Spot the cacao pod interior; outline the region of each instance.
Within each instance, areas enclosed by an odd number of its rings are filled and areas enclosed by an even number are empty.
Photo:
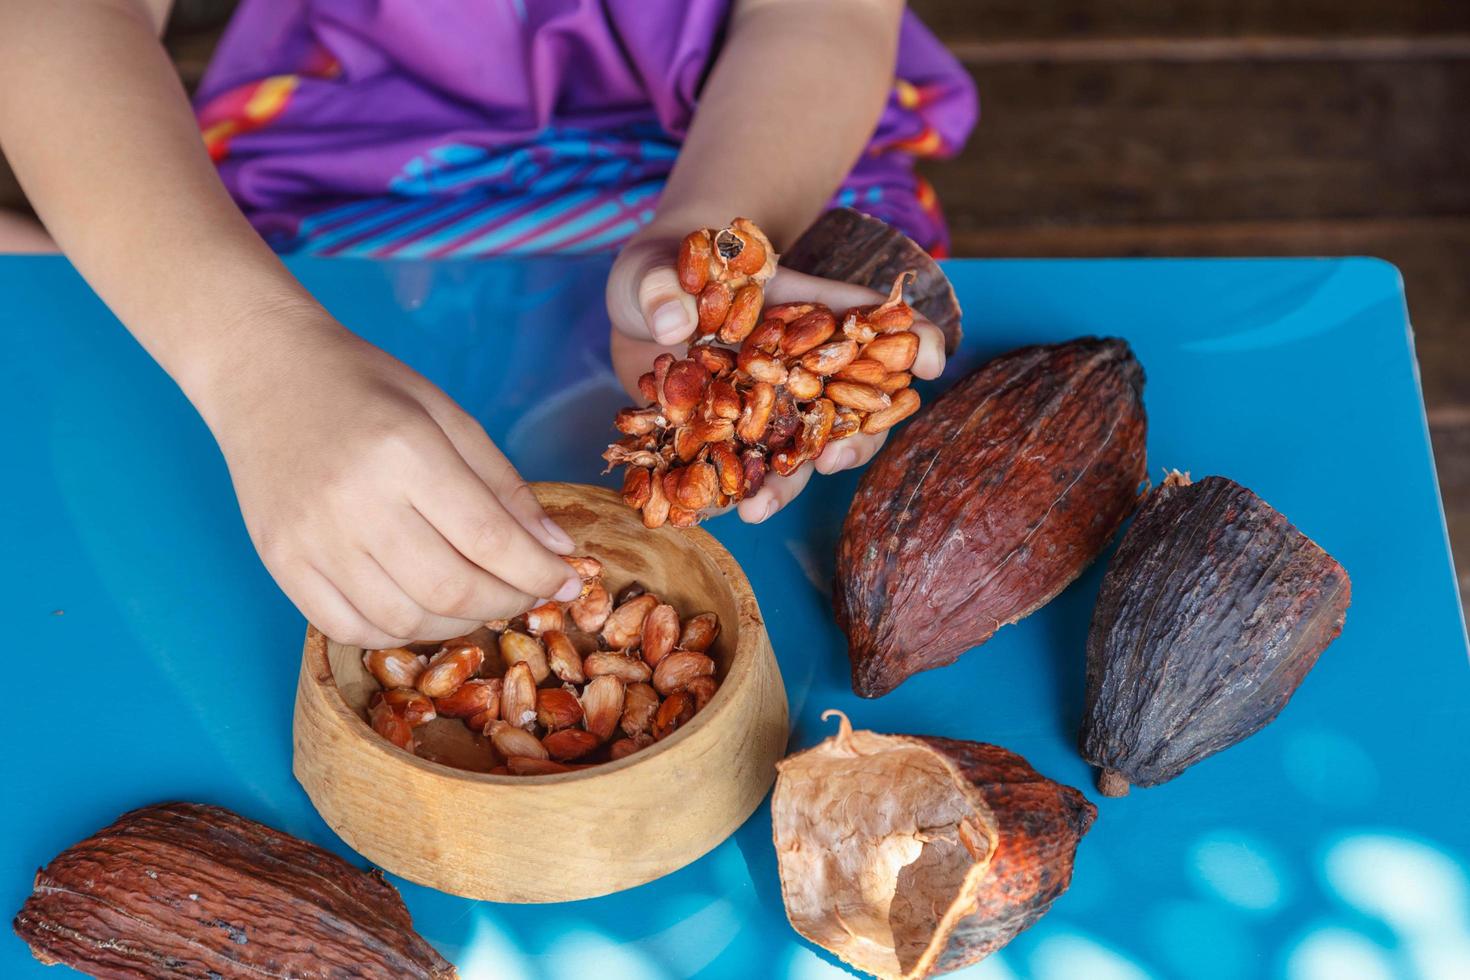
[[[853,730],[844,715],[838,733],[818,746],[782,761],[772,802],[773,830],[788,918],[797,932],[856,968],[883,978],[927,976],[959,919],[971,909],[995,849],[995,821],[979,791],[950,759],[919,739]]]

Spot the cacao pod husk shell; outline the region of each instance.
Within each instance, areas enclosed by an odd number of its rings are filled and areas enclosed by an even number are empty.
[[[916,275],[904,290],[905,301],[944,333],[946,352],[953,355],[962,338],[961,309],[949,279],[928,252],[897,229],[876,218],[846,207],[826,211],[781,257],[781,266],[815,276],[854,283],[887,295],[896,277],[910,270]]]
[[[104,978],[185,978],[335,977],[454,978],[455,969],[413,931],[410,916],[398,892],[378,874],[360,871],[327,851],[218,807],[170,802],[131,811],[106,828],[62,852],[36,875],[34,890],[14,920],[14,929],[44,964],[64,963],[92,976]]]
[[[864,473],[846,519],[838,547],[834,593],[835,618],[848,637],[854,691],[865,698],[884,695],[914,673],[948,664],[1053,598],[1093,562],[1135,506],[1146,474],[1146,419],[1142,401],[1143,371],[1124,340],[1084,338],[1062,344],[1023,348],[997,357],[958,383],[890,439]]]
[[[991,954],[1041,917],[1070,884],[1076,847],[1096,816],[1095,807],[1078,791],[1040,776],[1022,757],[995,745],[942,738],[853,731],[844,716],[838,734],[779,763],[772,804],[773,832],[788,919],[799,934],[856,968],[879,977],[912,979],[955,970]]]
[[[1106,795],[1124,795],[1129,785],[1154,786],[1174,778],[1188,767],[1260,730],[1279,714],[1327,645],[1341,633],[1350,599],[1350,580],[1343,567],[1256,494],[1229,479],[1212,475],[1194,483],[1176,472],[1150,493],[1110,562],[1096,603],[1087,646],[1087,689],[1080,741],[1083,757],[1103,771],[1098,784]]]

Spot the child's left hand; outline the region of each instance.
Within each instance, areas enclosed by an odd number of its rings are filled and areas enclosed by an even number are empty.
[[[674,264],[679,240],[655,236],[634,238],[620,253],[609,276],[606,298],[613,329],[611,344],[613,367],[626,390],[641,402],[636,383],[660,352],[671,351],[680,357],[697,324],[695,299],[680,288]],[[814,471],[829,474],[866,464],[883,444],[887,432],[875,435],[859,434],[829,445],[817,459],[788,476],[770,475],[757,493],[739,503],[738,512],[746,523],[761,523],[800,494]],[[847,283],[821,279],[780,267],[765,288],[767,303],[814,301],[826,304],[839,314],[850,307],[881,302],[884,297],[873,290]],[[921,380],[937,378],[945,366],[944,337],[938,327],[918,315],[912,328],[920,336],[920,350],[911,372]]]

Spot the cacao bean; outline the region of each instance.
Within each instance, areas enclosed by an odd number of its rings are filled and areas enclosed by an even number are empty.
[[[694,703],[693,696],[683,691],[675,691],[663,700],[656,712],[651,730],[654,739],[660,741],[672,734],[694,715]]]
[[[651,677],[651,669],[644,661],[622,653],[606,652],[594,652],[584,657],[583,668],[585,673],[590,679],[606,675],[615,677],[627,684],[648,681]]]
[[[869,385],[843,381],[831,381],[826,385],[825,394],[836,404],[855,409],[860,412],[873,413],[880,412],[890,406],[891,398]]]
[[[799,357],[828,340],[836,331],[838,324],[835,317],[830,310],[824,307],[819,307],[793,320],[786,326],[780,341],[780,352],[787,357]]]
[[[518,662],[508,669],[502,680],[500,720],[497,724],[507,724],[513,727],[528,731],[535,725],[537,696],[536,683],[528,663]],[[503,754],[528,754],[523,752],[511,752],[503,750]]]
[[[405,648],[384,649],[364,651],[363,664],[368,673],[384,688],[413,687],[428,665],[428,659]]]
[[[648,499],[640,510],[644,526],[653,530],[664,525],[669,515],[669,501],[663,490],[663,479],[655,474],[650,480],[650,491]]]
[[[660,662],[672,651],[679,636],[680,628],[678,614],[672,606],[667,604],[661,604],[654,607],[644,619],[641,634],[641,654],[643,659],[650,667],[657,668]]]
[[[702,365],[714,378],[723,378],[735,369],[735,352],[727,348],[707,343],[695,343],[689,349],[688,356]]]
[[[526,627],[531,633],[539,636],[549,630],[562,630],[564,623],[564,614],[561,605],[554,600],[528,610],[526,614]]]
[[[466,644],[442,649],[432,657],[415,685],[420,692],[431,698],[446,696],[479,672],[484,660],[484,650],[476,645]]]
[[[722,282],[711,282],[698,294],[697,305],[697,332],[701,335],[715,334],[725,322],[732,304],[733,292],[730,286]]]
[[[597,736],[583,729],[567,728],[547,734],[541,742],[549,755],[556,761],[565,762],[580,758],[598,747],[601,743]]]
[[[681,288],[690,295],[697,295],[704,289],[709,277],[709,270],[712,248],[708,232],[702,229],[690,233],[682,240],[678,254],[676,268]]]
[[[434,702],[416,690],[409,688],[394,688],[373,693],[372,699],[380,699],[396,713],[402,715],[403,719],[410,727],[415,728],[435,719],[437,715]]]
[[[618,430],[626,435],[645,435],[653,432],[662,424],[663,420],[659,407],[651,407],[639,409],[627,408],[620,410],[615,418],[615,426]]]
[[[815,348],[801,357],[800,362],[801,366],[820,376],[829,376],[842,369],[856,359],[859,345],[853,340],[845,338],[841,340],[830,341]]]
[[[660,703],[659,695],[651,685],[645,682],[641,682],[628,685],[623,697],[620,724],[622,730],[629,736],[637,736],[649,732]]]
[[[712,676],[706,675],[696,677],[684,686],[684,690],[694,698],[695,713],[705,708],[718,689],[718,681]]]
[[[1027,348],[1000,356],[963,380],[888,442],[864,473],[840,537],[834,594],[837,620],[848,636],[855,692],[870,697],[886,693],[915,672],[941,666],[1047,602],[1090,565],[1134,507],[1145,472],[1145,417],[1142,402],[1143,372],[1124,341],[1086,338],[1059,345]]]
[[[862,422],[862,431],[869,434],[881,433],[919,410],[920,400],[918,393],[909,388],[905,388],[892,395],[890,405],[886,408],[872,413]]]
[[[856,383],[868,386],[876,386],[882,383],[888,376],[888,370],[883,363],[865,356],[860,356],[845,367],[831,375],[836,380]]]
[[[508,759],[514,757],[537,758],[544,759],[549,757],[549,753],[540,740],[528,731],[502,720],[492,721],[485,734],[499,753]]]
[[[1342,630],[1350,598],[1350,581],[1343,567],[1256,494],[1232,481],[1215,475],[1193,483],[1177,472],[1149,494],[1121,542],[1103,579],[1087,644],[1087,690],[1081,738],[1082,755],[1101,770],[1099,788],[1107,795],[1123,795],[1130,784],[1151,787],[1175,778],[1187,768],[1259,731],[1278,716],[1323,651]]]
[[[368,712],[370,725],[377,734],[399,748],[412,752],[415,745],[413,726],[409,724],[403,711],[395,707],[384,699],[381,692],[377,692],[370,698]]]
[[[566,683],[585,683],[585,678],[582,668],[582,657],[568,636],[560,631],[550,631],[543,636],[549,670],[560,680]],[[606,591],[599,582],[598,588],[602,589],[602,594],[606,596]],[[605,620],[605,613],[602,620],[598,621],[598,629]],[[583,628],[579,622],[578,629]]]
[[[498,718],[502,682],[500,678],[476,678],[467,681],[451,694],[434,700],[434,707],[438,715],[450,718],[469,718],[493,708]],[[478,729],[484,726],[470,726]]]
[[[629,466],[625,472],[622,493],[623,499],[628,505],[636,510],[641,510],[648,501],[651,491],[649,484],[650,480],[650,471],[647,467],[635,466]]]
[[[553,761],[548,758],[532,756],[526,757],[513,756],[508,757],[504,773],[494,773],[499,774],[523,776],[552,775],[567,773],[586,766],[576,766],[560,762]]]
[[[742,287],[735,293],[726,317],[718,332],[718,340],[728,344],[738,343],[747,337],[755,327],[759,318],[763,297],[763,291],[759,285],[749,284]]]
[[[582,720],[583,712],[581,703],[575,694],[560,688],[547,688],[536,691],[536,720],[542,727],[552,732],[575,725]],[[556,756],[549,743],[546,747]]]
[[[689,651],[677,650],[660,659],[653,672],[652,683],[658,694],[667,695],[684,688],[697,677],[709,676],[714,673],[715,666],[713,660],[704,654]]]
[[[914,363],[920,346],[918,336],[910,330],[883,334],[867,344],[860,353],[862,358],[875,360],[881,363],[887,372],[907,372]]]
[[[567,612],[577,629],[587,633],[598,633],[614,607],[606,588],[599,579],[591,583],[584,595],[568,604]]]
[[[706,652],[720,633],[720,623],[718,618],[713,612],[705,612],[692,617],[684,623],[677,644],[678,648],[695,652]]]
[[[646,593],[642,593],[616,607],[603,626],[601,636],[608,649],[622,651],[636,648],[640,642],[644,618],[660,603],[657,597]]]
[[[737,436],[746,443],[755,443],[761,440],[765,433],[776,399],[775,386],[766,382],[757,382],[746,392],[742,413],[736,427]]]
[[[581,700],[584,716],[584,726],[600,740],[607,740],[618,727],[620,720],[626,716],[627,699],[633,689],[646,686],[637,682],[626,686],[622,680],[609,673],[592,678],[583,691]]]
[[[785,384],[788,391],[797,399],[801,401],[807,401],[818,397],[822,394],[824,382],[821,376],[809,371],[799,364],[789,369]]]
[[[514,665],[525,663],[536,685],[544,681],[551,675],[544,647],[536,638],[512,629],[507,629],[500,637],[500,649],[502,660],[508,672]]]

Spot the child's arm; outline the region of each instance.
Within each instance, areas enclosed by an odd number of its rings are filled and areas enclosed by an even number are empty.
[[[208,423],[226,456],[248,529],[269,570],[307,617],[338,641],[376,647],[461,634],[489,619],[514,614],[536,598],[575,593],[579,583],[551,549],[569,551],[572,542],[548,520],[518,476],[475,421],[425,379],[337,324],[289,274],[234,207],[207,158],[184,92],[156,36],[168,0],[0,0],[0,142],[32,204],[56,241],[116,315],[181,387]]]
[[[752,219],[766,231],[778,249],[784,249],[818,216],[871,137],[894,80],[901,0],[739,0],[732,14],[726,41],[702,93],[696,115],[652,222],[621,252],[609,280],[607,301],[614,325],[613,362],[629,388],[663,347],[687,340],[696,325],[694,301],[679,288],[672,263],[679,239],[696,227],[721,227],[738,214]],[[820,300],[835,308],[879,301],[877,293],[781,270],[769,285],[769,301]],[[759,522],[797,495],[813,473],[806,465],[790,477],[770,477],[760,492],[739,504],[743,519]],[[865,463],[881,445],[884,437],[862,435],[832,444],[816,462],[818,472],[831,472]],[[912,372],[922,378],[937,377],[944,365],[943,336],[933,325],[920,321],[921,350]]]

